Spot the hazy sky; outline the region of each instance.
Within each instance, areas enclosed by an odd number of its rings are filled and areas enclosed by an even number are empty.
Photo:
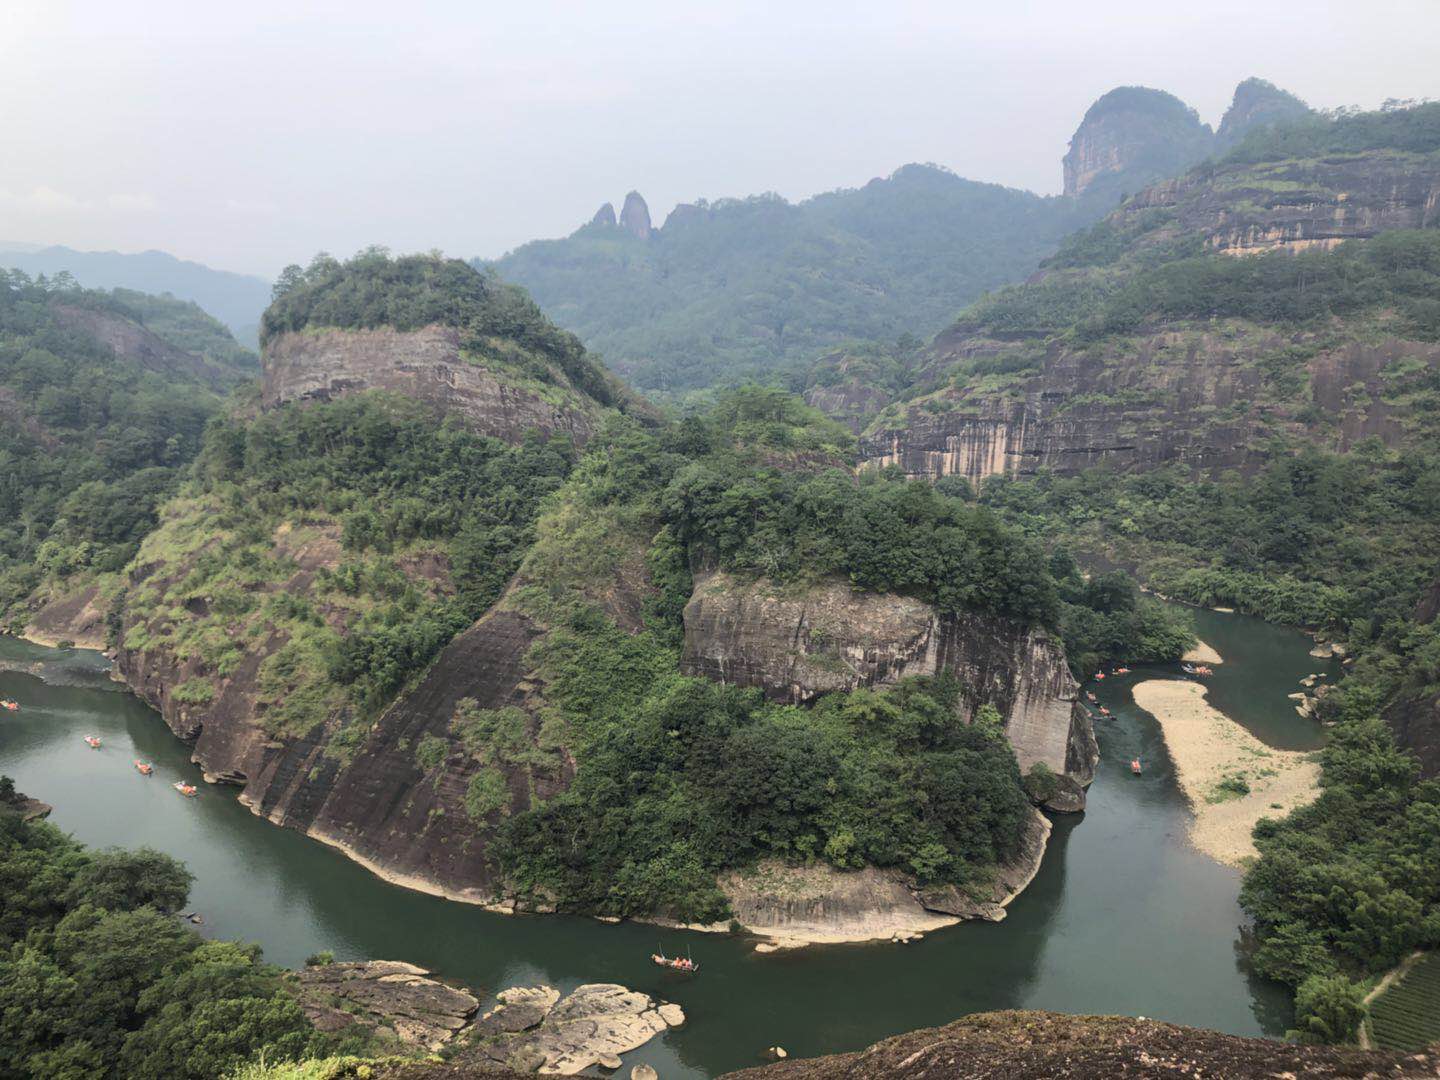
[[[639,188],[658,222],[676,202],[773,190],[791,198],[864,182],[910,161],[934,161],[972,178],[1055,192],[1066,142],[1090,101],[1117,84],[1144,84],[1176,92],[1214,125],[1239,79],[1258,74],[1321,106],[1376,105],[1388,97],[1440,96],[1440,0],[1218,0],[1177,6],[1148,0],[967,0],[683,3],[679,0],[328,3],[0,0],[0,94],[4,149],[0,157],[0,241],[59,243],[86,249],[161,249],[219,267],[268,275],[323,248],[344,256],[372,241],[403,249],[494,256],[527,239],[567,234],[606,201]]]

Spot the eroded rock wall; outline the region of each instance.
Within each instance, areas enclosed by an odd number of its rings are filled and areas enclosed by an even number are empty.
[[[861,458],[868,466],[898,466],[911,477],[964,476],[976,483],[995,475],[1028,475],[1044,470],[1068,475],[1099,466],[1138,471],[1176,463],[1195,471],[1218,469],[1258,470],[1268,458],[1267,445],[1277,433],[1343,452],[1372,436],[1395,448],[1407,442],[1415,416],[1404,404],[1402,386],[1440,368],[1440,346],[1386,335],[1337,341],[1321,332],[1289,334],[1236,321],[1194,327],[1159,327],[1120,346],[1083,349],[1052,342],[1038,371],[997,392],[969,385],[943,390],[899,417],[876,421],[861,439]],[[1006,344],[958,328],[936,340],[937,366],[1000,351]]]
[[[1044,631],[1008,620],[971,614],[944,617],[923,601],[894,595],[859,592],[838,581],[797,589],[779,588],[766,581],[744,582],[720,571],[699,575],[685,612],[683,671],[739,685],[760,687],[773,699],[801,704],[832,691],[891,684],[908,675],[952,674],[962,686],[964,719],[970,720],[981,704],[992,704],[1001,714],[1023,772],[1037,760],[1086,784],[1091,780],[1097,755],[1093,729],[1059,642]]]
[[[432,326],[413,331],[398,331],[387,328],[363,330],[315,329],[281,334],[266,342],[263,359],[262,405],[269,408],[290,401],[324,401],[371,389],[393,391],[431,404],[447,414],[460,417],[482,434],[518,444],[529,430],[570,435],[579,446],[588,440],[598,425],[598,407],[565,387],[532,388],[518,380],[511,380],[462,354],[460,332],[452,327]]]

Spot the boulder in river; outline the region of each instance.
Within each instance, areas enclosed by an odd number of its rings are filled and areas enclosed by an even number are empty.
[[[374,960],[323,964],[307,967],[297,973],[300,1003],[314,1026],[321,1031],[338,1031],[355,1023],[380,1034],[392,1034],[401,1041],[433,1051],[448,1042],[468,1024],[478,1009],[479,1000],[467,991],[437,981],[428,970],[403,962]]]

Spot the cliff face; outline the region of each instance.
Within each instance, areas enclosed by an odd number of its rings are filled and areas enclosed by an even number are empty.
[[[685,638],[682,670],[738,685],[762,687],[775,700],[802,703],[832,691],[891,684],[907,675],[953,674],[962,686],[966,722],[983,703],[999,710],[1023,773],[1037,760],[1085,785],[1092,779],[1098,753],[1088,712],[1078,704],[1078,688],[1070,673],[1060,644],[1042,631],[1008,621],[973,615],[941,616],[925,602],[898,596],[855,592],[839,581],[795,591],[778,589],[766,582],[744,583],[722,572],[698,576],[694,593],[684,612]]]
[[[335,846],[387,879],[415,888],[475,902],[500,901],[499,877],[487,858],[487,830],[499,817],[473,821],[464,805],[467,787],[481,766],[458,747],[449,727],[464,698],[483,710],[525,705],[536,687],[526,680],[525,654],[539,632],[526,617],[510,611],[493,611],[448,645],[422,680],[387,709],[352,756],[343,760],[325,752],[328,731],[279,737],[267,732],[254,706],[258,667],[284,643],[268,640],[224,681],[215,701],[200,709],[177,701],[175,690],[196,672],[195,662],[164,652],[121,649],[116,656],[116,672],[162,716],[175,735],[193,744],[193,758],[211,779],[244,786],[241,801],[274,823],[298,829]],[[559,758],[552,769],[526,763],[500,766],[515,809],[527,806],[531,790],[541,799],[557,793],[569,782],[569,766]],[[417,746],[429,735],[447,744],[442,766],[426,769],[417,758]]]
[[[1212,132],[1189,107],[1169,93],[1142,87],[1120,87],[1099,98],[1088,111],[1076,131],[1063,160],[1064,194],[1075,197],[1097,190],[1132,191],[1160,177],[1173,175],[1204,157],[1210,151]]]
[[[532,379],[512,377],[467,357],[461,350],[461,333],[452,327],[432,326],[406,333],[386,328],[363,330],[323,329],[284,333],[267,342],[263,358],[262,403],[269,408],[289,401],[328,400],[370,389],[393,391],[434,405],[441,411],[459,416],[478,431],[517,444],[529,430],[570,435],[579,446],[589,439],[598,424],[598,407],[567,387],[541,384]]]
[[[998,390],[979,382],[948,387],[893,414],[883,414],[861,438],[861,456],[869,466],[897,466],[914,477],[964,476],[976,483],[991,475],[1077,472],[1103,464],[1121,469],[1141,469],[1176,463],[1195,469],[1258,469],[1267,459],[1266,442],[1275,434],[1291,435],[1334,450],[1347,450],[1371,436],[1392,447],[1405,443],[1416,415],[1405,403],[1405,388],[1440,369],[1440,345],[1382,335],[1345,339],[1328,330],[1286,334],[1240,321],[1196,327],[1159,327],[1111,349],[1083,349],[1056,340],[1047,347],[1037,374],[1016,376]],[[935,341],[938,365],[1001,354],[1014,344],[957,328]]]
[[[1237,255],[1279,249],[1331,248],[1348,239],[1367,238],[1386,230],[1428,228],[1440,221],[1440,156],[1393,151],[1257,164],[1232,164],[1156,184],[1126,203],[1111,219],[1119,228],[1136,227],[1143,215],[1166,220],[1164,225],[1145,234],[1139,250],[1170,242],[1178,236],[1200,237],[1206,250]]]
[[[641,240],[648,239],[652,231],[651,220],[647,205],[643,197],[636,191],[631,191],[626,197],[619,219],[619,225]]]

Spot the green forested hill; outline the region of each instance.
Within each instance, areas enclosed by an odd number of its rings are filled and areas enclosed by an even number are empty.
[[[937,166],[911,165],[859,189],[831,192],[794,205],[773,195],[678,206],[662,226],[641,237],[620,224],[595,221],[566,238],[527,244],[493,263],[502,276],[527,288],[550,317],[576,333],[642,390],[675,394],[800,364],[848,338],[892,340],[907,332],[928,335],[943,327],[960,308],[986,290],[1023,277],[1070,231],[1109,208],[1088,201],[1042,196],[962,179]]]
[[[177,476],[198,451],[205,422],[218,408],[221,390],[255,371],[255,357],[235,344],[225,328],[190,303],[121,290],[111,293],[81,290],[64,277],[39,285],[16,272],[0,280],[0,612],[25,596],[46,576],[121,569],[155,521],[155,506],[172,491]]]

